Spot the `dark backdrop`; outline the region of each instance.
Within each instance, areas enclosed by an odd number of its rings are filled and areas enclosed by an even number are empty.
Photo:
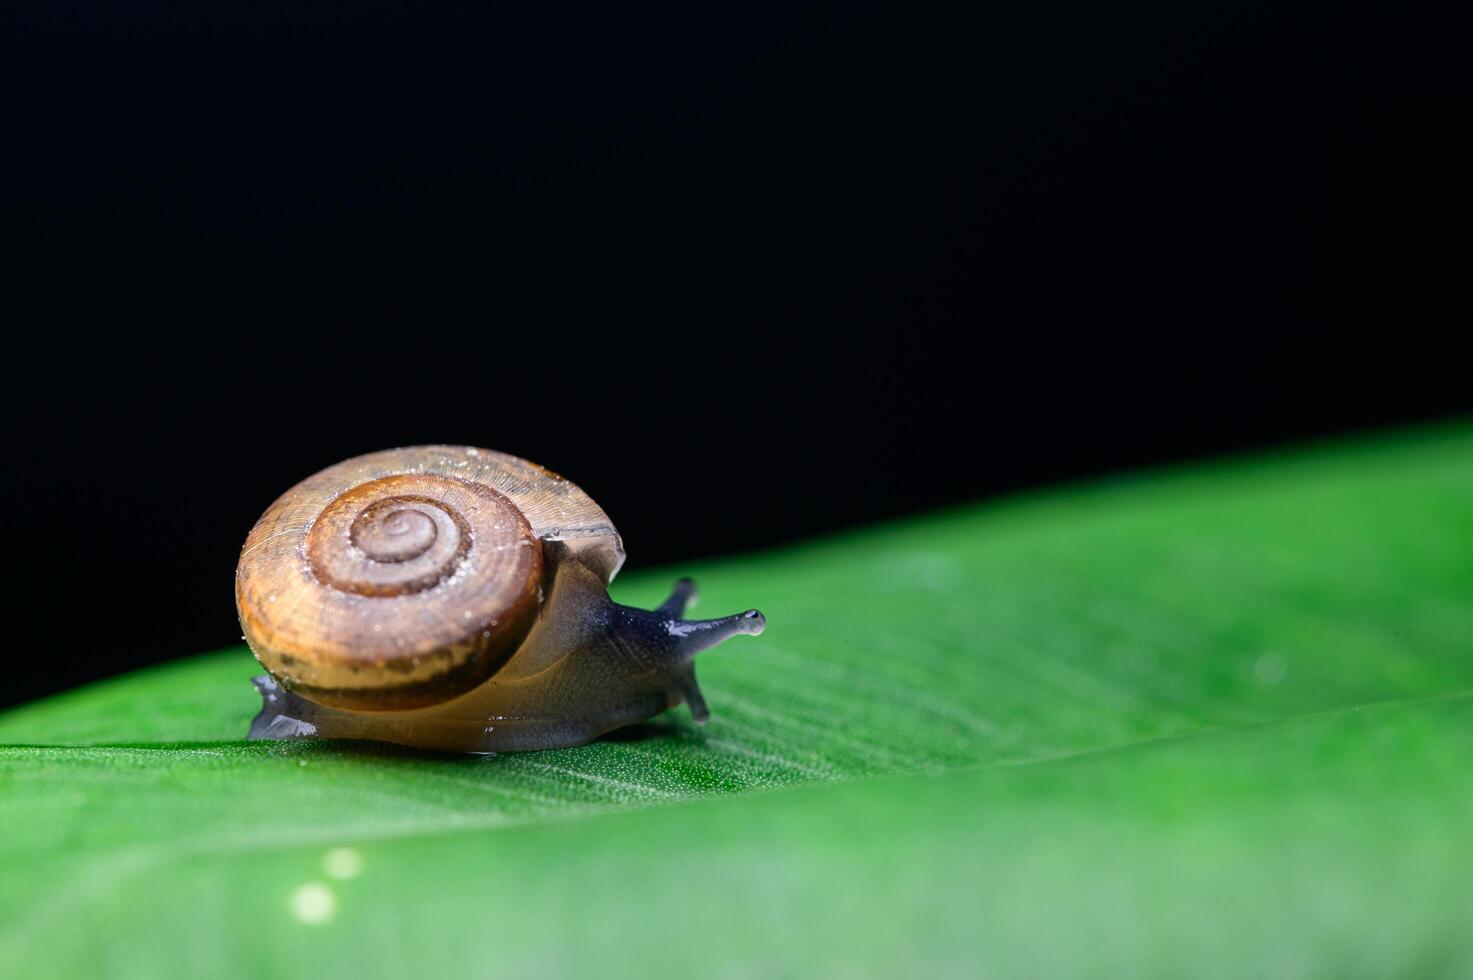
[[[1451,67],[1434,52],[1435,27],[1370,7],[1253,3],[491,5],[437,1],[177,4],[21,0],[0,14],[7,110],[2,194],[10,332],[5,368],[8,667],[0,702],[15,702],[139,665],[236,642],[230,580],[241,540],[261,509],[295,480],[353,453],[420,441],[468,442],[526,455],[579,481],[618,521],[635,567],[763,546],[1045,482],[1453,413],[1470,408],[1462,363],[1430,328],[1465,328],[1450,257],[1428,230],[1449,215],[1451,115],[1440,115]]]

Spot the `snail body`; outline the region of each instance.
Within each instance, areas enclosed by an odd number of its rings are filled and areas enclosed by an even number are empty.
[[[330,467],[290,489],[265,512],[246,540],[236,575],[236,600],[245,639],[270,676],[255,679],[264,704],[249,730],[252,738],[345,738],[378,740],[437,750],[479,752],[532,750],[577,745],[685,702],[698,722],[709,715],[694,674],[693,655],[739,633],[758,634],[766,623],[756,610],[711,621],[684,619],[696,588],[683,579],[666,602],[652,612],[619,605],[608,597],[607,586],[625,560],[621,539],[605,513],[576,485],[526,460],[475,447],[429,446],[372,453]]]

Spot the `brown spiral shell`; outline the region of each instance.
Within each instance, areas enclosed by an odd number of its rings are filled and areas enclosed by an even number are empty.
[[[623,548],[607,515],[576,485],[539,466],[514,456],[474,447],[426,446],[372,453],[331,466],[291,488],[269,507],[248,535],[237,570],[236,601],[246,638],[258,660],[287,687],[323,705],[360,710],[409,709],[445,701],[480,685],[512,655],[534,621],[543,594],[545,541],[563,541],[568,552],[608,582],[623,562]]]

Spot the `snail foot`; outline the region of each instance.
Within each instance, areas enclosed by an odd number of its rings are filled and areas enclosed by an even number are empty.
[[[284,689],[269,674],[252,678],[252,683],[262,698],[262,709],[253,720],[247,736],[250,740],[273,740],[307,737],[317,734],[317,726],[298,717],[302,703],[298,696]]]

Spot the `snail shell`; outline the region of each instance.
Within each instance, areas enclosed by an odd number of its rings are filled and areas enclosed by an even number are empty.
[[[758,612],[704,622],[682,619],[695,588],[683,582],[666,604],[651,613],[616,605],[605,589],[624,561],[622,541],[605,512],[576,485],[525,459],[475,447],[427,446],[373,453],[333,465],[293,487],[267,509],[245,540],[236,576],[236,601],[245,638],[271,678],[258,681],[266,706],[252,727],[252,735],[373,738],[435,748],[482,751],[576,744],[685,700],[702,721],[706,712],[690,661],[695,652],[738,632],[759,633],[764,622]]]

